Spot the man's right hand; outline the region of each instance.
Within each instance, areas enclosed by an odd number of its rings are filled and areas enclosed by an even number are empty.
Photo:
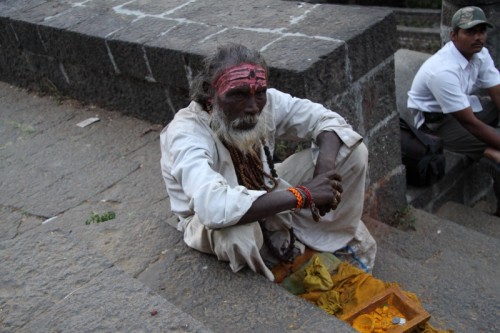
[[[332,170],[318,175],[311,180],[301,184],[310,190],[314,203],[318,209],[321,216],[323,216],[332,209],[336,209],[342,198],[342,194],[343,190],[341,182],[342,180],[341,176],[334,171],[336,170]]]

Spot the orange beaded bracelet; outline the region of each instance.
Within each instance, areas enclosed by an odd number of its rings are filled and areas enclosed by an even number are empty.
[[[286,189],[289,191],[294,195],[297,200],[297,204],[295,208],[296,209],[301,209],[303,206],[303,198],[301,193],[295,188],[290,187],[290,188]]]

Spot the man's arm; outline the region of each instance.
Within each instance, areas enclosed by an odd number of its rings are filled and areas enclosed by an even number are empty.
[[[331,204],[334,194],[332,187],[332,181],[339,179],[334,170],[336,158],[342,143],[340,139],[336,133],[331,131],[320,132],[315,141],[319,147],[319,153],[312,180],[302,184],[308,188],[312,194],[315,203],[320,211],[322,216],[331,209]],[[238,223],[241,224],[252,222],[281,212],[287,210],[293,209],[296,203],[296,199],[292,193],[288,191],[273,191],[262,196],[255,200],[251,207]]]
[[[326,131],[319,134],[316,140],[316,142],[319,147],[319,153],[315,168],[313,177],[326,172],[335,168],[335,163],[340,147],[342,143],[340,139],[336,133],[331,131]]]
[[[488,93],[495,105],[497,110],[500,112],[500,84],[498,85],[497,85],[487,89],[487,91]]]
[[[297,202],[295,197],[289,190],[282,190],[278,191],[273,191],[265,194],[256,199],[250,208],[242,217],[237,224],[244,224],[256,221],[281,212],[295,208]],[[314,203],[322,212],[320,207],[326,207],[326,211],[330,210],[331,203],[333,199],[334,195],[332,187],[332,182],[336,176],[334,171],[330,171],[314,177],[312,180],[302,183],[302,185],[308,188],[312,195]]]
[[[342,142],[336,133],[331,131],[320,132],[316,139],[316,142],[319,147],[319,153],[316,164],[313,177],[322,174],[331,170],[335,170],[335,162]],[[317,205],[321,216],[325,215],[331,208],[331,204],[327,203],[326,205]],[[341,178],[337,175],[335,179],[341,182]],[[342,189],[339,192],[339,200],[341,200],[341,195]],[[340,189],[342,188],[340,184]]]
[[[490,126],[484,123],[475,116],[473,112],[471,106],[467,108],[456,112],[451,113],[458,122],[468,131],[477,138],[493,148],[500,151],[500,135]]]

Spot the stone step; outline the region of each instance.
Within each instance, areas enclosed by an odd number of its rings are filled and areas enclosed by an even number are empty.
[[[454,202],[446,202],[436,211],[436,215],[444,219],[450,220],[465,227],[495,238],[500,239],[500,218],[491,214],[492,210],[490,206],[484,204],[480,205],[482,209],[488,209],[488,212],[483,211]]]
[[[73,101],[56,102],[51,98],[35,96],[0,82],[0,138],[4,139],[1,152],[0,184],[3,194],[0,199],[0,259],[9,258],[6,264],[0,263],[0,322],[13,331],[20,327],[29,327],[28,332],[35,331],[35,326],[42,328],[38,332],[52,332],[54,327],[66,332],[92,331],[125,332],[202,331],[281,332],[292,329],[319,332],[354,332],[350,326],[247,269],[235,275],[226,263],[218,262],[216,258],[190,249],[184,244],[181,233],[168,224],[173,219],[159,166],[159,129],[152,124],[100,108],[83,106]],[[100,214],[111,211],[115,213],[115,218],[101,223],[85,223],[93,213]],[[98,117],[99,121],[82,129],[75,125],[91,117]],[[150,316],[151,309],[159,311],[157,316]]]
[[[393,8],[397,23],[398,38],[401,48],[432,54],[436,52],[441,46],[441,33],[440,29],[441,11],[438,9],[424,9],[402,8]]]
[[[439,28],[441,21],[441,9],[409,8],[405,8],[393,7],[394,12],[396,17],[397,24],[401,26],[411,27],[426,28]]]
[[[412,208],[409,215],[413,220],[415,230],[404,231],[395,229],[385,224],[371,220],[366,221],[378,244],[378,253],[373,275],[387,282],[398,282],[404,290],[414,292],[421,300],[425,309],[432,315],[431,322],[437,328],[452,329],[456,332],[500,332],[500,327],[495,310],[500,296],[500,283],[498,273],[500,243],[499,239],[476,231],[421,210]]]
[[[399,44],[400,48],[408,49],[421,52],[432,54],[436,52],[441,48],[441,43],[440,28],[432,28],[412,27],[402,26],[398,25],[397,28]]]
[[[470,161],[466,156],[445,150],[446,164],[445,174],[443,178],[434,184],[429,186],[420,187],[407,185],[407,202],[416,208],[420,208],[430,212],[434,212],[447,201],[455,201],[470,206],[486,196],[491,192],[492,184],[491,177],[482,170],[477,164]]]
[[[1,332],[164,332],[168,331],[185,332],[213,332],[209,328],[172,304],[139,281],[116,267],[108,260],[85,245],[70,234],[42,226],[23,233],[14,238],[0,241],[0,256],[2,260],[0,272],[0,320]]]
[[[182,243],[177,243],[166,250],[165,255],[138,276],[139,280],[153,289],[166,299],[208,326],[216,332],[283,332],[287,331],[312,332],[355,332],[349,325],[330,315],[308,302],[290,293],[278,284],[272,283],[262,276],[255,273],[246,268],[237,273],[233,273],[226,262],[219,262],[216,257],[192,250]]]

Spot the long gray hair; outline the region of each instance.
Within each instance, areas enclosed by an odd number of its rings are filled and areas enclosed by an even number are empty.
[[[204,67],[202,70],[193,80],[190,91],[190,95],[191,99],[201,104],[205,109],[207,106],[208,99],[214,97],[214,90],[212,86],[212,83],[226,68],[243,63],[249,63],[262,66],[266,71],[266,75],[268,78],[268,69],[265,60],[258,51],[252,50],[241,44],[230,43],[218,47],[215,53],[204,60]]]

